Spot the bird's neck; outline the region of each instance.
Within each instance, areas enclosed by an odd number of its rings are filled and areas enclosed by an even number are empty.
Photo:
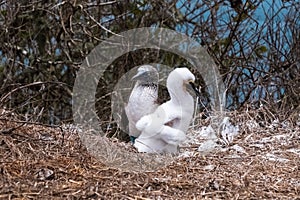
[[[152,82],[143,82],[145,83],[140,83],[140,85],[138,86],[153,88],[157,89],[157,84]]]
[[[182,105],[182,106],[186,105],[190,105],[193,104],[193,97],[187,92],[186,88],[183,87],[183,85],[177,85],[177,87],[171,88],[169,90],[170,97],[174,103],[174,104],[178,105]]]

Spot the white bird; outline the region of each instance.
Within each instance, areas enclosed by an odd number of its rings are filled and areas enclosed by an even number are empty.
[[[125,112],[127,116],[129,123],[129,135],[132,142],[134,143],[135,138],[137,138],[142,132],[135,128],[136,123],[140,118],[153,112],[154,112],[158,105],[156,102],[158,97],[158,71],[153,66],[149,65],[143,65],[138,68],[136,75],[131,78],[136,81],[135,85],[131,93],[129,98],[128,103],[125,107]]]
[[[139,152],[156,153],[176,153],[178,150],[178,145],[185,140],[186,136],[185,134],[193,117],[194,107],[194,100],[187,90],[187,86],[190,84],[199,96],[199,92],[194,86],[195,77],[187,68],[183,67],[184,68],[177,68],[170,73],[167,79],[167,88],[170,95],[171,99],[158,107],[152,114],[142,117],[136,124],[136,128],[142,132],[140,136],[135,141],[134,145]]]

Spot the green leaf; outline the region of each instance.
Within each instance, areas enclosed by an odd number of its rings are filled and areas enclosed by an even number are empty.
[[[260,46],[257,48],[256,47],[256,51],[259,51],[261,53],[266,53],[268,50],[266,46],[262,45]]]
[[[262,58],[264,53],[266,53],[268,50],[266,46],[262,45],[260,46],[258,46],[254,51],[256,55],[260,58]]]

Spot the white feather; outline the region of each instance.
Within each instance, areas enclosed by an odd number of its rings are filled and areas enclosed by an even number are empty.
[[[137,139],[134,145],[138,150],[139,152],[156,153],[154,152],[163,153],[161,152],[176,153],[178,150],[178,145],[186,139],[186,132],[192,119],[194,110],[194,99],[185,88],[189,82],[194,82],[195,78],[193,74],[186,68],[177,68],[170,73],[167,80],[167,88],[170,95],[171,99],[157,108],[154,113],[143,117],[136,123],[136,128],[142,132],[140,136]]]

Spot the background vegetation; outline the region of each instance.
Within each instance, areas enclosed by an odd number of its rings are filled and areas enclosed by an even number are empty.
[[[300,70],[300,5],[297,0],[286,1],[274,0],[215,0],[211,1],[153,0],[127,0],[107,1],[93,0],[85,1],[79,0],[65,1],[43,0],[25,1],[13,0],[8,1],[2,0],[0,6],[0,105],[23,115],[25,120],[53,124],[72,121],[71,99],[72,95],[72,87],[81,63],[91,50],[107,37],[120,32],[139,27],[164,27],[184,33],[196,39],[206,48],[217,64],[225,82],[227,90],[227,106],[228,110],[249,109],[256,109],[262,106],[268,106],[269,110],[283,119],[292,118],[298,115],[300,107],[300,82],[299,78]],[[146,49],[129,53],[119,58],[108,68],[104,79],[99,81],[99,86],[97,106],[101,120],[110,124],[112,120],[108,114],[110,110],[110,93],[119,78],[132,67],[143,64],[152,63],[160,63],[172,66],[189,64],[183,59],[164,51]],[[202,85],[203,94],[205,99],[205,86]]]

